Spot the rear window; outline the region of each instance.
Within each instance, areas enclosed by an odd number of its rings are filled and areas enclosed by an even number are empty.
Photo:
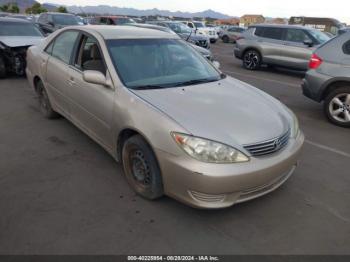
[[[40,37],[43,36],[39,29],[33,24],[31,23],[8,22],[7,22],[0,22],[0,36],[36,36]]]
[[[346,42],[343,46],[343,52],[348,55],[350,55],[350,40]]]

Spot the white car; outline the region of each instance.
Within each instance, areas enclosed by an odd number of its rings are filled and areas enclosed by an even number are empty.
[[[215,43],[218,39],[219,37],[215,28],[212,28],[206,27],[205,23],[200,21],[186,21],[185,24],[196,31],[197,34],[199,34],[207,36],[210,40],[211,43]]]

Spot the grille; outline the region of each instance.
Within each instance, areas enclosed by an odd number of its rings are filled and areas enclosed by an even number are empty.
[[[261,156],[271,154],[280,150],[284,148],[288,143],[290,135],[290,128],[286,133],[279,137],[266,141],[258,143],[246,145],[244,145],[244,148],[253,156]]]
[[[208,44],[206,40],[199,40],[197,43],[197,45],[201,47],[205,47],[206,48]]]

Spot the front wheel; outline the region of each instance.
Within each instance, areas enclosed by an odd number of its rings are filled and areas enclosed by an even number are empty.
[[[260,68],[261,64],[261,56],[257,51],[253,50],[249,50],[245,52],[243,56],[243,65],[245,69],[252,70],[257,70]]]
[[[6,76],[6,67],[4,59],[0,54],[0,78],[5,78]]]
[[[326,115],[330,122],[331,122],[336,125],[343,127],[350,127],[350,87],[342,87],[336,89],[329,94],[326,98],[324,102],[324,110]]]
[[[156,158],[151,148],[147,142],[139,135],[135,135],[128,139],[124,144],[122,151],[122,159],[124,170],[125,175],[127,180],[129,184],[136,193],[147,199],[152,200],[159,198],[163,195],[163,186],[161,172]]]
[[[222,41],[225,43],[229,43],[229,37],[225,35],[225,36],[222,37]]]

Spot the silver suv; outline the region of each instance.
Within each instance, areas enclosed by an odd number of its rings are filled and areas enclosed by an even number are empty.
[[[324,102],[324,110],[327,117],[331,122],[339,126],[346,127],[350,127],[350,32],[347,32],[331,40],[317,49],[310,59],[309,67],[302,85],[303,89],[303,94],[309,98],[317,102]]]
[[[243,60],[243,66],[249,70],[258,70],[262,64],[273,65],[300,70],[307,70],[309,60],[314,50],[320,45],[330,39],[327,35],[315,29],[300,26],[280,25],[256,25],[251,27],[236,40],[237,43],[234,52],[236,57]]]

